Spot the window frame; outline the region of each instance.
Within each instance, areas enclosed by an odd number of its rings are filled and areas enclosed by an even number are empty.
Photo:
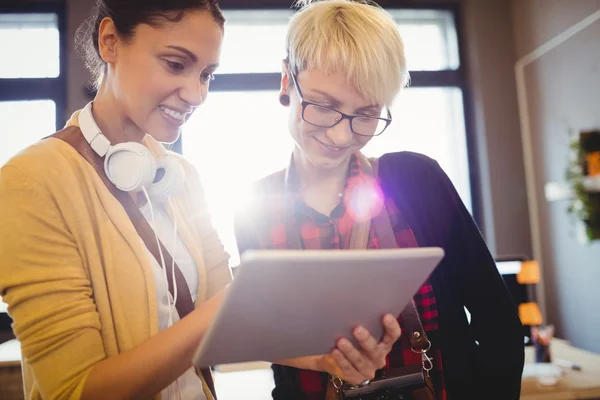
[[[417,3],[411,1],[378,0],[378,4],[387,10],[421,10],[444,11],[449,12],[453,21],[456,30],[458,57],[459,64],[457,69],[452,69],[425,71],[410,71],[410,88],[445,87],[458,88],[462,93],[466,140],[472,215],[480,230],[484,232],[484,225],[479,163],[477,155],[477,144],[473,116],[473,107],[466,62],[467,62],[464,29],[461,16],[461,5],[456,3],[422,2]],[[217,79],[211,83],[210,92],[280,90],[281,73],[233,73],[221,74],[217,72]],[[272,0],[257,0],[253,2],[247,2],[243,0],[221,0],[220,5],[223,11],[231,11],[290,10],[290,1]],[[176,145],[176,149],[183,150],[181,139]]]
[[[0,5],[0,14],[17,14],[52,13],[57,15],[59,35],[59,76],[55,78],[0,78],[0,102],[42,100],[51,100],[55,102],[56,122],[56,129],[63,126],[66,121],[66,99],[67,77],[67,47],[66,6],[65,2],[57,3],[27,2],[23,4],[12,3]],[[0,312],[0,343],[4,340],[14,338],[11,326],[12,320],[7,313]]]
[[[25,4],[9,4],[0,6],[0,14],[19,14],[50,13],[57,14],[59,35],[59,76],[55,78],[0,78],[0,102],[13,101],[50,100],[54,101],[56,109],[56,130],[65,125],[66,119],[66,110],[67,66],[67,50],[66,5],[62,3],[25,2]]]

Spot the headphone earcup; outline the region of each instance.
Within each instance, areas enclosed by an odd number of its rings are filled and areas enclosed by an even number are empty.
[[[176,194],[183,187],[185,179],[185,172],[177,157],[170,155],[165,155],[156,160],[157,166],[156,176],[153,183],[148,189],[149,194],[153,201],[160,202],[165,202],[170,197]]]
[[[148,188],[151,186],[156,174],[156,162],[153,155],[145,146],[140,143],[134,142],[127,142],[112,146],[106,155],[104,165],[106,174],[110,181],[119,189],[126,192],[136,192],[142,190],[142,186]]]

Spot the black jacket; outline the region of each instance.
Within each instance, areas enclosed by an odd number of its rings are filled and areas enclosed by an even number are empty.
[[[436,161],[418,153],[402,152],[383,155],[379,163],[379,176],[384,194],[392,197],[408,222],[420,247],[443,247],[445,256],[430,278],[437,301],[439,331],[431,340],[437,341],[442,353],[444,378],[450,400],[483,399],[514,400],[519,399],[524,358],[524,335],[515,305],[478,229],[451,182]],[[269,195],[282,186],[283,182],[273,182],[272,176],[257,182],[255,189],[258,197],[252,210],[236,218],[236,237],[240,253],[258,247],[255,228],[260,226],[261,214],[270,212],[261,205],[260,196]],[[298,393],[294,393],[296,384],[286,381],[286,373],[276,373],[276,388],[273,393],[275,399],[298,399]],[[464,311],[465,306],[471,314],[470,326]]]

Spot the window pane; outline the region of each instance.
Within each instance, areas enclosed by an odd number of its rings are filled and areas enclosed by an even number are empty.
[[[246,198],[244,188],[255,180],[285,167],[289,159],[293,145],[287,130],[287,109],[278,104],[278,92],[274,91],[258,92],[221,92],[211,93],[208,100],[184,127],[183,140],[184,154],[198,169],[205,188],[208,203],[213,222],[227,250],[232,256],[231,265],[235,266],[239,262],[233,229],[233,209],[242,205]],[[437,160],[453,182],[466,205],[470,208],[470,189],[461,93],[459,89],[437,88],[422,89],[408,89],[402,93],[392,111],[393,123],[382,135],[373,139],[364,151],[367,156],[377,156],[394,151],[409,150],[421,152]]]
[[[282,60],[286,57],[285,48],[285,40],[287,21],[293,13],[289,11],[279,10],[259,11],[226,11],[224,13],[227,20],[225,33],[218,73],[243,73],[280,72]]]
[[[280,72],[282,59],[286,58],[285,39],[287,23],[293,12],[288,10],[255,11],[251,10],[224,11],[227,19],[226,30],[218,73],[241,73]],[[398,27],[404,40],[409,70],[431,70],[454,69],[458,67],[458,54],[454,21],[450,12],[430,10],[389,10],[398,23]]]
[[[54,101],[48,100],[37,100],[33,101],[0,102],[0,132],[10,137],[5,139],[0,151],[0,167],[14,155],[26,147],[36,142],[42,138],[52,134],[56,131],[56,109]]]
[[[400,32],[405,44],[405,51],[409,70],[413,71],[422,70],[434,70],[455,69],[459,68],[459,58],[456,31],[452,14],[448,11],[426,10],[389,10],[398,23]]]
[[[52,78],[59,77],[60,63],[58,19],[57,14],[0,14],[0,54],[2,54],[2,62],[0,62],[0,78],[41,78],[48,77]]]

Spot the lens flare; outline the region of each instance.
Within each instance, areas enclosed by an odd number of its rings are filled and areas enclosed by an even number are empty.
[[[355,221],[366,221],[379,214],[384,206],[384,196],[381,190],[375,181],[368,181],[356,185],[349,189],[344,199],[346,207],[349,213]]]

